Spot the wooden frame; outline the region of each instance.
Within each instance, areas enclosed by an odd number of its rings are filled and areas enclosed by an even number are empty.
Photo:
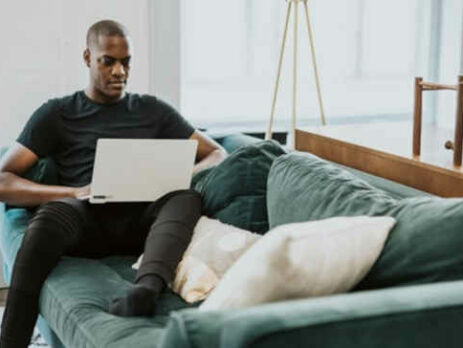
[[[444,197],[463,197],[463,172],[458,169],[444,168],[419,161],[415,159],[393,154],[333,138],[328,136],[305,130],[296,129],[296,150],[308,152],[327,160],[347,166],[430,193]]]
[[[445,148],[454,150],[453,162],[455,166],[462,166],[463,134],[463,76],[459,76],[457,85],[448,85],[428,82],[424,82],[422,77],[415,77],[415,91],[414,114],[413,143],[413,152],[414,156],[420,156],[421,150],[421,139],[422,117],[422,91],[450,90],[457,91],[457,106],[455,126],[454,141],[446,141]]]

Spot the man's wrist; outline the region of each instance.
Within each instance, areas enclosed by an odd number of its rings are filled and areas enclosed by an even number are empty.
[[[80,193],[79,188],[73,188],[70,195],[71,198],[79,198]]]
[[[87,185],[83,187],[81,187],[73,188],[72,193],[72,198],[74,198],[81,199],[86,197],[89,196],[90,192],[90,187],[91,186]]]

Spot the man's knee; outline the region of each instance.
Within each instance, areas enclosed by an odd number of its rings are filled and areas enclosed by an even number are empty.
[[[84,215],[84,204],[82,201],[72,198],[61,198],[61,199],[50,201],[41,205],[37,210],[32,219],[31,222],[38,220],[41,221],[53,221],[60,222],[68,220],[82,220]]]
[[[165,199],[152,227],[169,222],[176,222],[188,227],[190,229],[194,228],[195,225],[201,214],[201,197],[199,193],[193,190],[181,190],[172,192],[167,196],[162,199]]]
[[[180,218],[184,215],[197,215],[201,213],[201,195],[197,191],[191,190],[183,190],[179,191],[176,191],[167,201],[164,205],[162,211],[160,215],[163,213],[172,216],[176,216]]]
[[[83,223],[79,204],[68,198],[45,203],[40,206],[32,218],[24,238],[23,244],[34,248],[39,248],[43,251],[55,249],[58,246],[65,244],[73,244],[79,237],[79,232]]]
[[[201,194],[196,191],[192,189],[189,189],[185,190],[174,191],[174,192],[173,196],[169,199],[176,199],[180,201],[184,202],[184,204],[188,204],[192,205],[196,207],[201,205]]]
[[[184,204],[189,205],[193,207],[201,207],[201,194],[196,191],[192,189],[186,189],[188,190],[183,190],[175,191],[175,193],[171,199],[176,199]]]
[[[73,208],[73,211],[77,212],[81,215],[84,214],[85,209],[88,205],[88,201],[81,200],[76,198],[67,197],[63,198],[62,198],[48,202],[43,205],[47,206],[50,205],[52,206],[58,204],[62,206],[68,207],[69,209]]]

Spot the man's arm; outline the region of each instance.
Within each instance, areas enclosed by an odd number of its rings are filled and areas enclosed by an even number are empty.
[[[197,158],[196,156],[197,162],[192,172],[195,173],[207,168],[218,164],[226,158],[227,154],[224,148],[222,147],[208,136],[201,132],[195,131],[190,137],[190,139],[198,141]]]
[[[38,161],[38,156],[33,152],[19,143],[15,143],[3,157],[0,163],[0,201],[13,205],[20,206],[36,206],[49,201],[67,197],[79,197],[89,194],[89,186],[78,188],[37,184],[19,176],[24,173]]]

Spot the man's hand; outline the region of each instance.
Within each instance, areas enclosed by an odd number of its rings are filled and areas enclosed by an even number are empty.
[[[216,165],[223,161],[226,157],[227,156],[226,152],[223,151],[219,149],[213,151],[194,166],[193,170],[193,174],[195,174],[203,170]]]
[[[90,195],[90,190],[91,186],[89,183],[88,185],[81,187],[75,188],[75,198],[83,198]]]
[[[198,145],[197,154],[196,158],[198,162],[196,164],[194,168],[193,173],[194,174],[202,170],[207,168],[218,164],[226,158],[227,154],[224,148],[204,133],[196,131],[191,135],[190,139],[198,141]]]

